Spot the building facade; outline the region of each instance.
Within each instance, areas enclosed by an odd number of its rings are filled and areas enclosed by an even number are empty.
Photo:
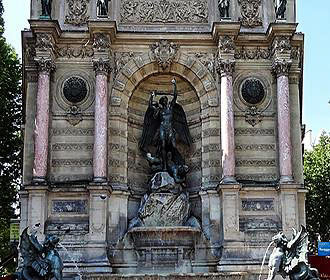
[[[164,271],[201,273],[210,272],[258,272],[267,246],[273,235],[280,229],[287,233],[305,223],[305,190],[303,186],[301,132],[302,80],[304,35],[296,32],[296,1],[248,0],[217,1],[213,0],[110,0],[56,0],[45,10],[46,1],[31,1],[30,29],[23,31],[24,101],[25,106],[23,187],[20,192],[21,210],[21,230],[28,226],[36,229],[40,240],[45,234],[52,233],[60,236],[69,253],[61,252],[65,262],[65,275],[105,273],[117,273],[121,274]],[[136,239],[127,232],[128,223],[137,213],[141,198],[147,192],[149,176],[148,164],[138,147],[149,97],[152,91],[172,92],[172,77],[177,79],[178,101],[186,113],[193,144],[189,149],[178,144],[190,170],[186,178],[192,214],[202,223],[198,232],[182,228],[183,240],[189,240],[190,244],[183,246],[174,242],[166,247],[159,245],[137,247]],[[157,234],[164,229],[153,229]]]

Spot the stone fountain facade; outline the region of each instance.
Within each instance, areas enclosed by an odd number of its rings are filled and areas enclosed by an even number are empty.
[[[264,252],[272,235],[282,229],[287,235],[292,227],[296,228],[305,223],[305,190],[303,185],[301,133],[302,79],[304,35],[296,32],[296,1],[289,0],[284,17],[276,19],[273,1],[247,0],[230,1],[229,18],[220,18],[217,0],[154,0],[110,0],[107,14],[98,14],[97,0],[55,0],[52,5],[51,17],[41,16],[41,1],[31,1],[30,29],[22,32],[24,67],[24,157],[23,186],[20,192],[21,214],[21,229],[41,223],[36,229],[41,240],[47,232],[59,235],[70,256],[63,251],[65,277],[75,277],[78,269],[83,275],[93,278],[125,278],[125,274],[185,273],[186,277],[239,279],[259,272]],[[189,213],[200,222],[200,228],[178,225],[156,225],[128,229],[129,222],[137,215],[141,199],[147,190],[150,177],[148,164],[139,150],[138,143],[141,136],[144,116],[151,90],[171,92],[170,82],[173,77],[177,79],[178,101],[186,113],[193,144],[189,149],[179,143],[179,149],[190,169],[187,178]]]

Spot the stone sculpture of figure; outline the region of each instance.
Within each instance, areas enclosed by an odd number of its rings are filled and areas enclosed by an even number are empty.
[[[139,144],[140,149],[146,153],[149,152],[147,147],[154,145],[157,150],[155,158],[160,159],[161,170],[158,171],[169,171],[168,158],[168,153],[171,152],[171,161],[177,166],[181,166],[185,165],[184,160],[177,149],[176,140],[176,134],[185,144],[190,145],[192,142],[184,110],[180,105],[176,103],[177,97],[176,82],[174,78],[172,81],[174,87],[173,98],[169,103],[168,96],[162,96],[159,101],[159,103],[152,101],[156,94],[155,92],[152,93],[149,100],[149,105],[144,118],[144,125],[141,140]],[[159,93],[156,95],[165,95],[167,94]]]
[[[55,248],[59,241],[59,238],[53,235],[46,235],[45,239],[43,244],[39,243],[35,233],[28,235],[27,230],[29,228],[25,228],[21,235],[20,242],[20,252],[23,259],[23,263],[22,270],[16,274],[16,278],[20,280],[49,280],[51,279],[62,280],[62,276],[63,264],[61,259],[56,249]]]
[[[287,4],[287,0],[275,0],[275,9],[276,19],[284,19],[285,17],[286,8]]]
[[[218,0],[218,6],[220,14],[220,18],[229,18],[229,12],[230,0]]]
[[[290,280],[319,280],[318,272],[315,268],[310,268],[308,262],[307,258],[308,246],[308,235],[305,227],[301,225],[301,230],[297,233],[294,229],[292,238],[289,242],[285,235],[281,232],[276,235],[272,238],[272,242],[276,245],[269,259],[269,271],[267,280],[272,280],[275,278],[276,274],[280,274],[284,279],[288,276]]]
[[[52,5],[52,0],[41,0],[42,10],[42,14],[41,16],[47,17],[51,17]]]
[[[109,0],[97,0],[97,15],[100,16],[108,16],[108,6]]]

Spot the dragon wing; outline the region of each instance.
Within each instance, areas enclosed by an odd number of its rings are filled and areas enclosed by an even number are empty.
[[[307,259],[308,245],[308,234],[306,229],[302,224],[299,232],[295,235],[293,237],[288,243],[287,247],[286,264],[289,268],[290,271],[299,263],[303,262],[307,264],[308,263]]]
[[[177,103],[175,103],[173,109],[173,125],[175,130],[179,136],[179,137],[185,144],[189,146],[192,144],[192,140],[189,129],[186,117],[186,115],[182,107],[182,106]]]
[[[43,251],[43,247],[39,242],[37,238],[34,234],[28,235],[27,231],[28,227],[23,230],[23,231],[21,235],[20,244],[20,251],[22,256],[24,260],[24,265],[25,267],[29,266],[33,268],[39,275],[43,277],[44,276],[50,271],[50,267],[48,263],[42,256]]]
[[[156,116],[156,109],[155,109],[150,106],[148,106],[148,108],[145,114],[143,127],[142,136],[139,143],[139,147],[142,151],[147,152],[147,147],[152,144],[155,135],[160,125],[160,121],[158,116]]]

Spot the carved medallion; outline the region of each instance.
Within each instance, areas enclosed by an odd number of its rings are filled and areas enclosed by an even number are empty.
[[[89,0],[67,0],[68,6],[67,4],[68,10],[68,12],[65,19],[65,23],[80,26],[78,25],[86,24],[88,19],[89,19],[89,15],[87,15],[89,4]]]
[[[241,9],[241,13],[242,17],[239,19],[243,26],[251,28],[262,25],[262,20],[260,16],[260,12],[261,0],[238,0],[239,5],[240,3]]]
[[[166,40],[162,40],[160,41],[155,43],[150,47],[152,52],[160,67],[164,70],[172,64],[175,57],[177,53],[177,51],[179,47],[175,44],[172,41],[171,43]]]

